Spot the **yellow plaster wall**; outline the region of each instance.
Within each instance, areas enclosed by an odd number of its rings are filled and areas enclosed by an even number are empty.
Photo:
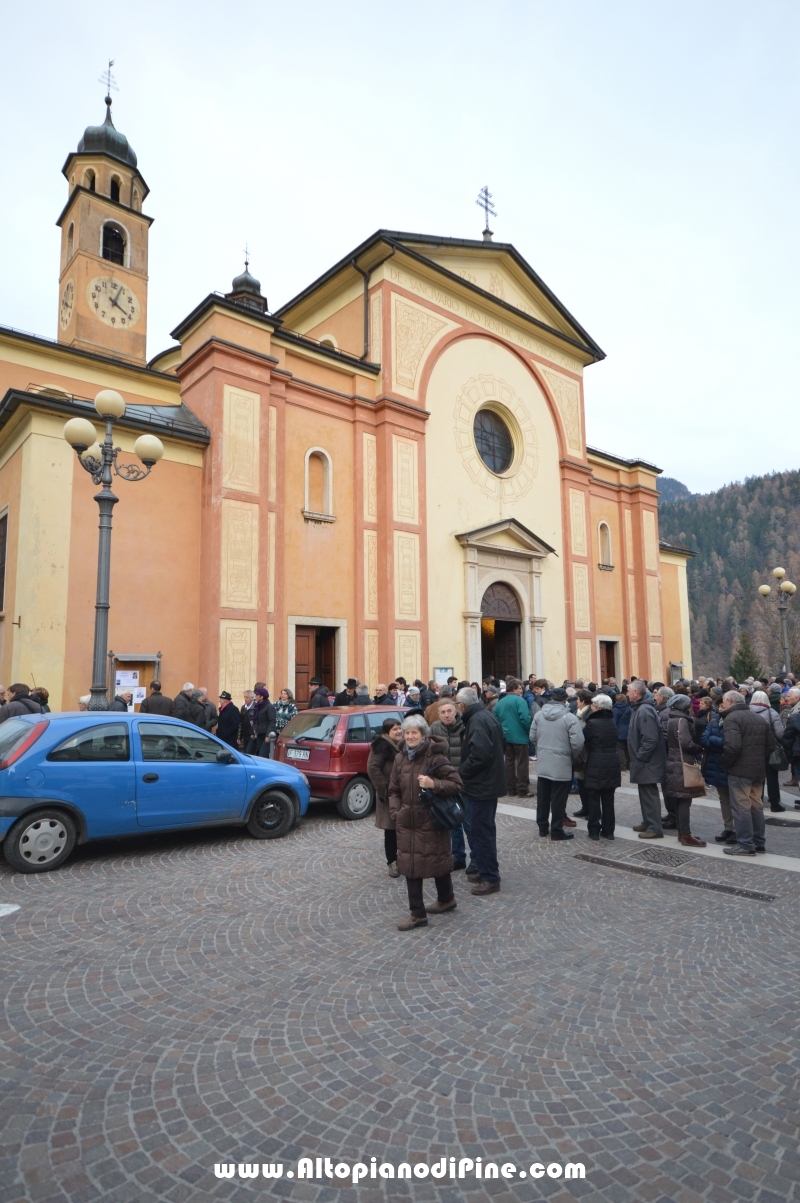
[[[10,675],[15,680],[46,685],[51,694],[51,707],[61,709],[64,675],[71,525],[71,502],[74,453],[62,437],[63,421],[50,415],[30,416],[27,436],[21,447],[22,463],[19,499],[18,539],[14,607],[21,618],[13,643]]]
[[[684,557],[675,556],[661,551],[660,556],[661,593],[663,628],[663,643],[665,666],[667,662],[684,662],[683,675],[690,679],[692,675],[692,661],[686,561]]]
[[[616,500],[600,498],[592,495],[589,508],[592,568],[594,583],[595,628],[599,639],[615,637],[620,638],[623,654],[625,645],[625,634],[623,592],[626,586],[622,557],[623,553],[622,542],[624,536],[621,528],[620,513]],[[598,566],[601,561],[599,539],[599,526],[601,522],[607,523],[610,531],[613,572],[601,571]]]
[[[332,335],[339,350],[344,351],[356,356],[362,356],[364,347],[364,307],[363,294],[345,304],[338,310],[328,315],[304,331],[312,338],[321,339],[326,335]]]
[[[482,338],[460,340],[446,349],[435,364],[426,393],[425,406],[431,415],[426,427],[426,457],[429,647],[432,664],[452,664],[460,675],[466,666],[464,551],[454,536],[512,516],[556,550],[543,562],[542,611],[547,620],[544,627],[544,671],[548,677],[561,680],[567,675],[562,521],[558,444],[552,417],[539,385],[517,357],[502,345]],[[483,373],[505,381],[516,393],[531,415],[538,443],[538,472],[526,495],[515,500],[491,498],[479,489],[469,475],[455,441],[454,403],[467,382]],[[523,671],[530,672],[533,666],[523,664]]]

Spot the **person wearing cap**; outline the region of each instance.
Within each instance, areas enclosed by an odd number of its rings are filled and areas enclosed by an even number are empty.
[[[424,711],[421,705],[419,688],[415,686],[410,686],[406,693],[405,705],[406,711],[406,717],[413,715],[422,715],[424,718]]]
[[[346,681],[344,689],[335,695],[334,705],[338,707],[344,707],[357,704],[357,688],[359,683],[356,679],[351,677]]]
[[[309,685],[314,687],[309,700],[309,709],[323,708],[327,709],[329,705],[328,698],[328,689],[323,685],[322,678],[315,676],[311,678]]]
[[[219,705],[216,735],[233,748],[237,748],[237,744],[241,717],[239,708],[232,701],[232,695],[226,691],[222,691],[219,696],[220,707]]]

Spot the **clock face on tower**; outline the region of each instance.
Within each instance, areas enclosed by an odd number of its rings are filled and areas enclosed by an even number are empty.
[[[75,291],[73,280],[68,280],[65,285],[62,295],[60,309],[60,322],[62,329],[66,329],[71,319],[74,307]]]
[[[87,298],[91,312],[106,325],[125,329],[133,327],[137,323],[141,311],[138,299],[130,287],[112,276],[102,276],[91,279],[87,286]]]

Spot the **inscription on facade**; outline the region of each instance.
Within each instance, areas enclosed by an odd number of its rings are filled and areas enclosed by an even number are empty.
[[[576,381],[567,378],[543,367],[542,371],[547,380],[557,404],[562,420],[569,450],[582,454],[582,443],[579,387]]]
[[[425,351],[436,336],[448,325],[444,320],[418,306],[409,304],[394,296],[394,335],[395,353],[394,378],[397,383],[410,390],[416,389],[418,370]]]

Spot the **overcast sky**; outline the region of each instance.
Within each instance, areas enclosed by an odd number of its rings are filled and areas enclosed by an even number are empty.
[[[585,373],[589,443],[617,454],[648,458],[698,492],[753,474],[798,467],[798,44],[800,5],[796,0],[671,0],[536,0],[478,4],[468,0],[273,3],[137,0],[137,4],[32,3],[5,8],[0,243],[0,323],[55,338],[57,324],[59,232],[53,224],[67,198],[61,167],[86,126],[103,120],[103,88],[97,81],[109,56],[115,58],[114,123],[130,140],[151,193],[144,208],[155,220],[151,234],[148,355],[169,345],[169,332],[211,289],[228,290],[246,242],[271,308],[275,309],[378,227],[480,238],[483,218],[473,199],[486,182],[496,198],[496,239],[513,243],[605,350],[608,358]]]

